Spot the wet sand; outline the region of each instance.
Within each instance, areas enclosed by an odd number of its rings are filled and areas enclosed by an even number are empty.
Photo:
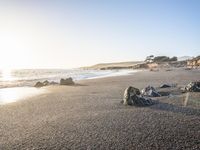
[[[48,91],[44,89],[41,89],[33,87],[13,87],[11,88],[3,88],[1,89],[0,87],[0,105],[6,105],[6,104],[15,102],[19,100],[28,98],[38,95],[45,93],[49,92]]]
[[[170,71],[148,72],[150,71],[140,72],[131,75],[81,81],[75,86],[55,86],[43,87],[50,92],[9,104],[0,106],[0,149],[91,149],[154,149],[200,149],[200,93],[190,93],[189,95],[176,93],[176,89],[169,89],[176,94],[155,99],[159,103],[149,107],[143,107],[125,106],[120,103],[123,97],[123,93],[125,88],[130,85],[140,88],[150,85],[157,87],[163,83],[176,83],[180,86],[184,86],[191,81],[200,80],[200,70],[190,70],[178,69]],[[188,100],[186,103],[185,99],[188,95]]]

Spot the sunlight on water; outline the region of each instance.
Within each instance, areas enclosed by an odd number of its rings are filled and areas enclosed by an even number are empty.
[[[116,76],[126,75],[138,72],[138,70],[129,69],[119,70],[93,70],[73,69],[15,69],[5,68],[7,69],[0,70],[0,88],[13,87],[31,86],[35,85],[35,82],[48,80],[49,81],[59,82],[61,78],[65,78],[72,77],[75,81],[87,79],[91,79],[107,77]]]
[[[13,88],[8,88],[0,89],[0,104],[5,104],[18,101],[18,100],[23,99],[29,97],[30,97],[41,94],[46,92],[46,90],[44,89],[39,89],[31,87],[17,87]]]

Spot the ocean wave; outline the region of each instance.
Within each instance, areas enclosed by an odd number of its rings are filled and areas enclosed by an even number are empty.
[[[58,82],[62,78],[72,77],[75,81],[87,79],[101,78],[106,77],[117,76],[130,74],[136,72],[136,70],[127,69],[117,70],[91,70],[73,69],[69,70],[59,69],[24,69],[22,70],[14,70],[10,72],[9,77],[9,78],[4,77],[2,72],[1,74],[0,72],[0,88],[17,87],[29,86],[33,86],[37,81],[42,81],[46,80]]]

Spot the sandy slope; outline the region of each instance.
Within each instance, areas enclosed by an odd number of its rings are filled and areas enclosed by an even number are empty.
[[[101,69],[105,68],[103,69],[112,68],[110,69],[115,68],[125,68],[123,69],[127,68],[131,68],[136,65],[144,62],[142,61],[131,61],[129,62],[123,62],[109,63],[102,63],[91,66],[86,67],[82,67],[82,68],[87,69]]]
[[[189,71],[181,69],[175,71],[165,72],[167,71],[153,72],[139,72],[133,75],[81,81],[78,86],[63,86],[45,87],[51,92],[49,93],[18,102],[0,107],[0,149],[74,149],[154,149],[200,149],[200,93],[191,93],[186,107],[182,107],[186,95],[184,94],[171,97],[164,97],[157,99],[159,103],[150,107],[138,107],[124,106],[119,103],[122,98],[124,89],[129,85],[141,88],[147,85],[159,86],[163,82],[176,83],[180,86],[184,85],[191,81],[199,79],[200,75],[200,70]]]

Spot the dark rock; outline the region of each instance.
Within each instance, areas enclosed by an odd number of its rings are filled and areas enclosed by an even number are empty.
[[[154,97],[159,97],[162,95],[160,94],[156,91],[154,87],[150,86],[147,86],[147,87],[141,90],[141,94],[145,96]]]
[[[163,84],[159,87],[162,88],[166,88],[173,87],[171,85],[167,84]]]
[[[48,80],[43,81],[45,82],[37,82],[35,85],[35,87],[41,87],[45,86],[58,84],[59,83],[52,81],[53,82],[49,82]]]
[[[200,81],[196,81],[198,82],[191,82],[185,87],[185,91],[188,92],[200,92]]]
[[[178,85],[176,84],[163,84],[159,86],[161,87],[159,88],[165,88],[176,87]]]
[[[134,95],[132,96],[131,97],[131,101],[132,99],[131,104],[131,105],[140,106],[148,106],[153,105],[153,102],[150,98],[144,97],[140,95]]]
[[[43,82],[44,86],[46,86],[50,84],[48,80],[46,80]]]
[[[128,105],[141,106],[149,106],[154,104],[152,100],[149,98],[148,98],[141,96],[141,94],[139,90],[140,89],[135,88],[130,86],[130,87],[127,88],[124,93],[124,97],[122,102],[124,105]]]
[[[71,78],[61,79],[60,81],[60,85],[73,85],[74,83],[73,79],[70,77]]]
[[[45,86],[44,83],[40,82],[37,82],[34,87],[41,87]]]

